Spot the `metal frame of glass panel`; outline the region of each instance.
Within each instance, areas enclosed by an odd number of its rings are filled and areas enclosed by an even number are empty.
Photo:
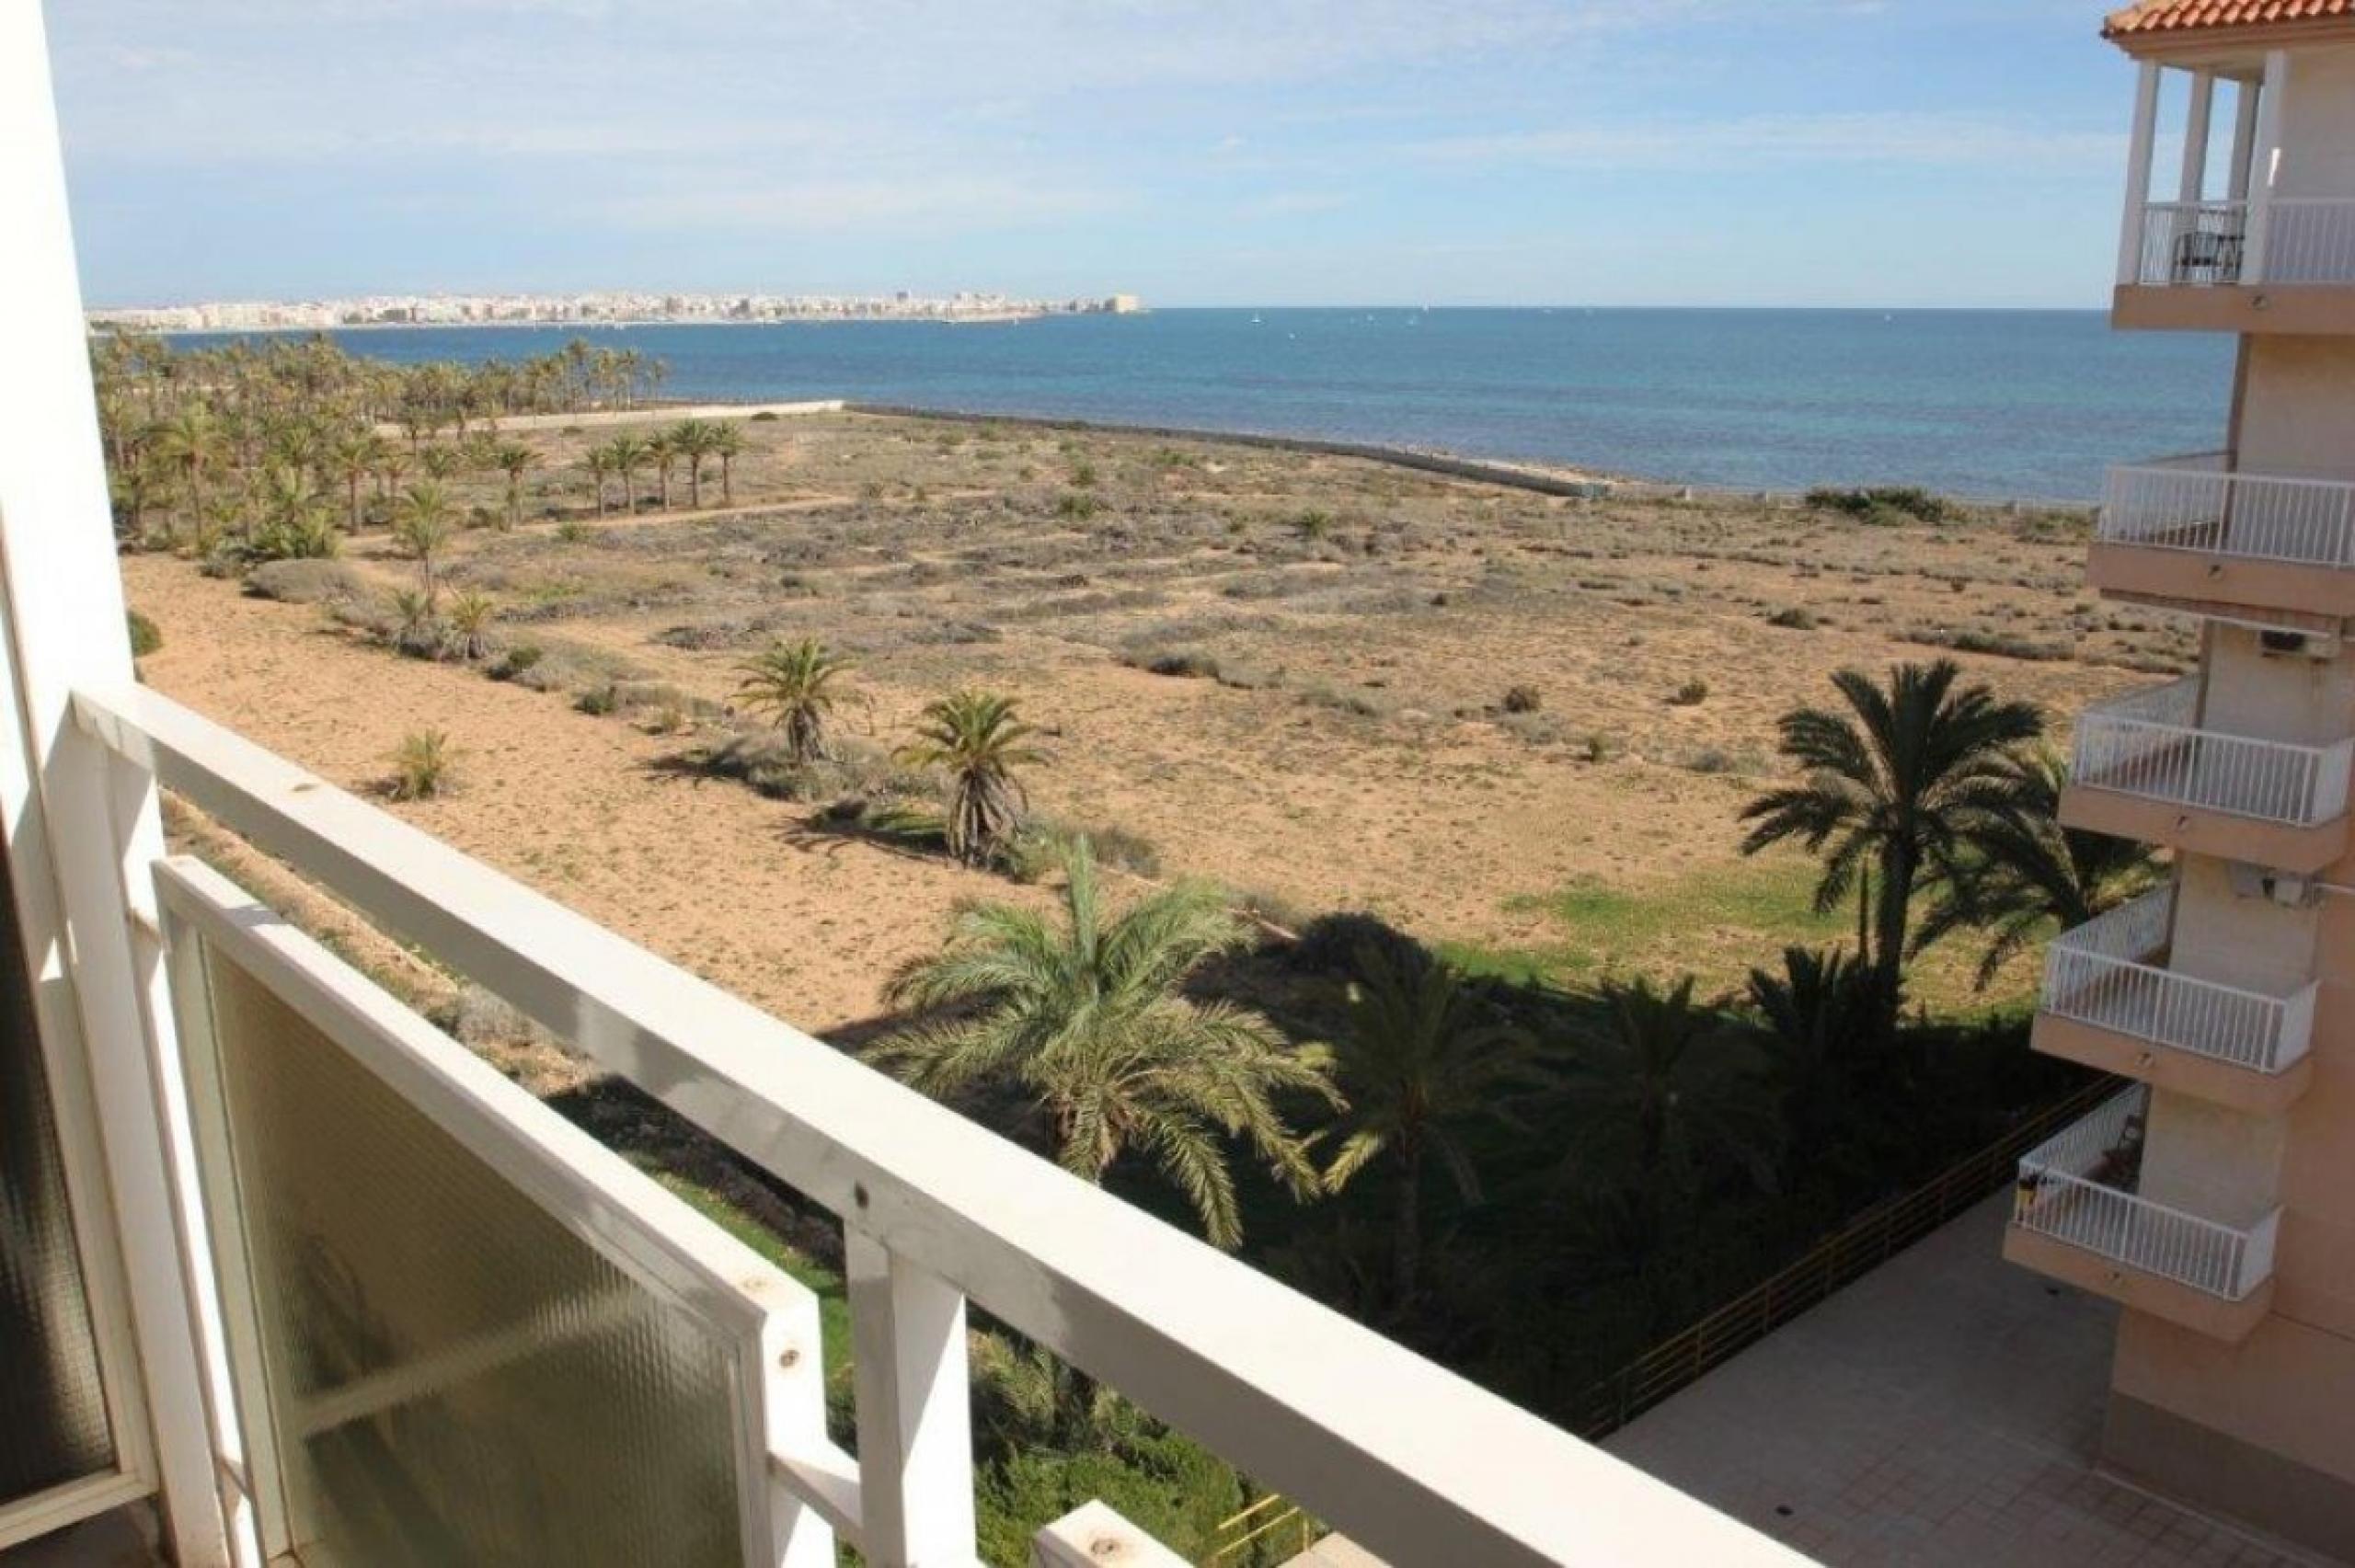
[[[216,1425],[243,1451],[223,1454],[223,1467],[258,1528],[266,1559],[294,1550],[281,1462],[263,1401],[269,1397],[251,1260],[233,1161],[224,1057],[214,1031],[207,950],[239,968],[634,1283],[717,1331],[729,1347],[739,1522],[747,1568],[832,1561],[832,1540],[824,1524],[770,1480],[769,1451],[779,1434],[823,1425],[823,1387],[816,1298],[218,874],[183,856],[156,863],[155,879],[188,1073],[206,1213],[211,1225],[238,1412]]]

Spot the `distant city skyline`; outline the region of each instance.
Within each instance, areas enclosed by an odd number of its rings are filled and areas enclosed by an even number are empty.
[[[1011,1],[1005,6],[696,0],[75,0],[49,7],[86,298],[99,307],[404,293],[548,293],[592,291],[945,295],[964,290],[1044,300],[1132,291],[1158,305],[1396,304],[2094,306],[2106,296],[2123,165],[2122,61],[2096,38],[2102,6],[2067,0],[1474,0],[1437,10],[1409,0]]]
[[[432,326],[615,325],[846,320],[991,322],[1059,315],[1132,314],[1143,307],[1136,295],[1117,293],[1063,299],[1031,299],[972,291],[929,296],[908,292],[812,295],[749,291],[706,292],[651,290],[466,294],[396,292],[305,300],[225,300],[92,307],[86,314],[93,325],[147,331],[331,330],[354,326]]]

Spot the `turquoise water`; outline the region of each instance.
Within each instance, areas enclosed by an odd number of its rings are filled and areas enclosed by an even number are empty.
[[[1076,316],[1000,326],[842,323],[592,328],[598,344],[637,349],[669,364],[665,395],[721,400],[835,397],[1400,443],[1744,488],[1889,482],[1993,498],[2091,498],[2107,463],[2219,445],[2231,378],[2231,341],[2201,334],[2112,333],[2102,312],[1381,309],[1164,310],[1132,317]],[[565,327],[379,329],[336,335],[350,349],[405,361],[544,354],[577,333]]]

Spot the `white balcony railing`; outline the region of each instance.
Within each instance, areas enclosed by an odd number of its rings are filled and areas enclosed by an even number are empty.
[[[2173,888],[2159,888],[2062,935],[2048,951],[2040,1005],[2046,1013],[2258,1072],[2281,1072],[2308,1052],[2318,987],[2312,982],[2289,996],[2271,995],[2174,972],[2154,960],[2167,944],[2174,899]]]
[[[972,1562],[975,1550],[965,1323],[968,1299],[1183,1430],[1390,1562],[1799,1564],[1786,1549],[1056,1167],[153,692],[140,687],[114,700],[79,694],[74,713],[129,795],[153,777],[319,883],[377,924],[478,983],[842,1220],[856,1398],[856,1452],[829,1440],[815,1396],[814,1314],[795,1306],[798,1342],[765,1422],[765,1539],[747,1541],[751,1559],[787,1565],[831,1563],[836,1538],[877,1562]],[[378,1018],[369,1031],[320,1022],[352,1047],[426,1028],[353,975],[323,991],[256,962],[243,1012],[205,1015],[177,957],[170,977],[175,1009],[231,1046],[279,1005],[301,1012],[327,993]],[[164,884],[163,941],[180,953],[175,924],[199,919],[217,939],[275,921],[224,885],[123,854],[122,879]],[[462,1464],[402,1462],[419,1428],[391,1424],[357,1455],[400,1484],[480,1494]],[[226,1183],[200,1137],[196,1165],[238,1230],[251,1207],[301,1200],[310,1182],[270,1183],[274,1196]],[[269,1101],[233,1114],[300,1116],[302,1084],[265,1065],[243,1078]],[[444,1380],[506,1362],[462,1342],[430,1368]],[[369,1173],[330,1172],[316,1184],[358,1213]],[[490,1433],[459,1431],[423,1457],[504,1451]],[[242,1489],[268,1480],[224,1436],[216,1462]],[[494,1425],[521,1434],[547,1411],[510,1400]],[[419,1419],[465,1421],[487,1402],[445,1399]],[[301,1150],[314,1170],[339,1158],[335,1139],[313,1136]],[[609,1243],[623,1228],[592,1206],[577,1218]],[[263,1409],[232,1357],[233,1404]],[[327,1271],[334,1303],[352,1296],[345,1271]],[[1141,1539],[1120,1560],[1164,1561]],[[417,1496],[429,1513],[469,1497]],[[504,1288],[480,1269],[482,1295]]]
[[[2131,280],[2145,286],[2207,286],[2238,284],[2340,284],[2355,282],[2355,200],[2274,196],[2257,221],[2263,223],[2262,246],[2254,243],[2250,204],[2238,200],[2146,202]]]
[[[2210,453],[2113,468],[2108,474],[2096,536],[2103,542],[2299,564],[2343,567],[2355,564],[2355,483],[2341,480],[2246,474],[2228,469],[2224,453]]]
[[[2247,225],[2247,205],[2245,201],[2218,200],[2185,202],[2153,202],[2145,205],[2136,280],[2144,285],[2211,285],[2241,282]]]
[[[2269,284],[2327,284],[2355,282],[2355,200],[2292,198],[2276,195],[2269,206],[2261,276],[2247,280]]]
[[[2074,781],[2080,786],[2109,790],[2186,807],[2299,827],[2318,826],[2345,814],[2351,767],[2355,767],[2355,738],[2317,747],[2226,734],[2197,727],[2199,678],[2189,677],[2087,710],[2080,718],[2074,749]]]
[[[2233,1301],[2245,1299],[2272,1274],[2278,1208],[2246,1228],[2224,1224],[2144,1198],[2135,1191],[2148,1102],[2148,1088],[2138,1084],[2021,1160],[2013,1222],[2021,1228],[2094,1253],[2118,1264]]]

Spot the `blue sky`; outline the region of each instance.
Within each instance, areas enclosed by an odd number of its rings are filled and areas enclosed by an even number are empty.
[[[1488,303],[2090,306],[2103,301],[2115,248],[2131,69],[2097,34],[2101,6],[2074,0],[50,0],[49,18],[87,296],[107,304],[392,291],[649,288],[1143,294],[1152,303]]]

